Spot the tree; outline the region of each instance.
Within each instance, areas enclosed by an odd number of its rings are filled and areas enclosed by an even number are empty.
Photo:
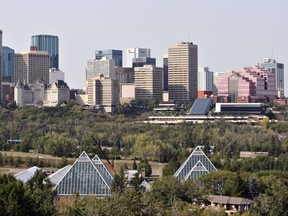
[[[112,192],[117,192],[119,193],[123,192],[126,186],[125,178],[124,174],[124,170],[122,166],[121,167],[119,176],[118,174],[115,174],[113,183],[112,184]]]
[[[148,162],[147,160],[141,160],[139,164],[137,169],[138,173],[142,173],[143,168],[145,171],[145,176],[147,176],[147,177],[151,175],[152,174],[152,170],[151,166]]]
[[[137,170],[137,166],[136,161],[134,158],[132,170]]]

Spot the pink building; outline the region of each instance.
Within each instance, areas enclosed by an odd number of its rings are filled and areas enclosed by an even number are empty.
[[[257,99],[270,98],[274,98],[277,96],[277,92],[275,90],[275,75],[263,68],[258,66],[254,66],[252,67],[243,67],[235,71],[227,72],[224,76],[219,78],[218,83],[218,96],[228,96],[231,98],[231,102],[237,102],[237,97],[253,97]]]

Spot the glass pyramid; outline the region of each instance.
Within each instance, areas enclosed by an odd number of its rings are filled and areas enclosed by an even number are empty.
[[[205,155],[200,146],[197,146],[195,149],[186,160],[175,173],[174,175],[177,179],[178,180],[183,181],[181,180],[187,181],[185,180],[190,179],[194,180],[200,177],[201,175],[206,174],[212,171],[218,171],[215,167],[206,155]]]
[[[55,187],[58,195],[72,195],[76,193],[80,195],[90,195],[107,196],[111,194],[111,189],[112,181],[109,181],[107,178],[99,169],[86,153],[87,152],[82,152],[78,159],[74,163],[64,176]]]
[[[100,159],[96,154],[92,160],[95,166],[102,175],[103,176],[107,179],[105,180],[111,184],[112,184],[113,180],[114,180],[113,175],[110,171]]]

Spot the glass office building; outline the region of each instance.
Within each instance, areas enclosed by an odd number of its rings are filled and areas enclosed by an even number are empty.
[[[103,56],[104,57],[107,57],[109,59],[114,59],[115,63],[115,67],[122,67],[123,56],[122,51],[123,50],[116,50],[111,49],[107,50],[96,50],[95,53],[95,59],[97,60],[101,60]]]
[[[46,35],[34,35],[33,37],[32,35],[31,43],[32,51],[34,47],[39,51],[48,51],[49,55],[50,64],[50,68],[54,68],[59,69],[59,43],[58,36]]]
[[[14,73],[15,59],[15,55],[14,50],[8,47],[4,46],[2,48],[2,81],[5,82],[14,82]]]

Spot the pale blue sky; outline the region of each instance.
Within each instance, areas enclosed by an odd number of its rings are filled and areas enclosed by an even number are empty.
[[[157,65],[162,67],[162,55],[167,52],[169,45],[188,40],[190,34],[190,41],[198,45],[198,58],[199,66],[208,66],[213,72],[221,71],[234,70],[242,66],[251,66],[263,61],[263,57],[273,57],[279,62],[283,62],[288,69],[288,0],[282,0],[194,0],[145,0],[141,1],[131,0],[112,0],[108,1],[102,0],[51,0],[47,1],[35,0],[22,1],[18,0],[3,0],[1,4],[0,21],[0,27],[3,31],[3,45],[12,47],[16,52],[29,50],[31,35],[38,34],[45,34],[58,35],[60,42],[60,67],[65,73],[66,80],[71,88],[82,88],[84,84],[86,62],[94,57],[94,50],[99,49],[123,49],[135,47],[151,48],[152,56],[157,58]],[[287,96],[288,82],[288,76],[285,76],[285,91]]]

